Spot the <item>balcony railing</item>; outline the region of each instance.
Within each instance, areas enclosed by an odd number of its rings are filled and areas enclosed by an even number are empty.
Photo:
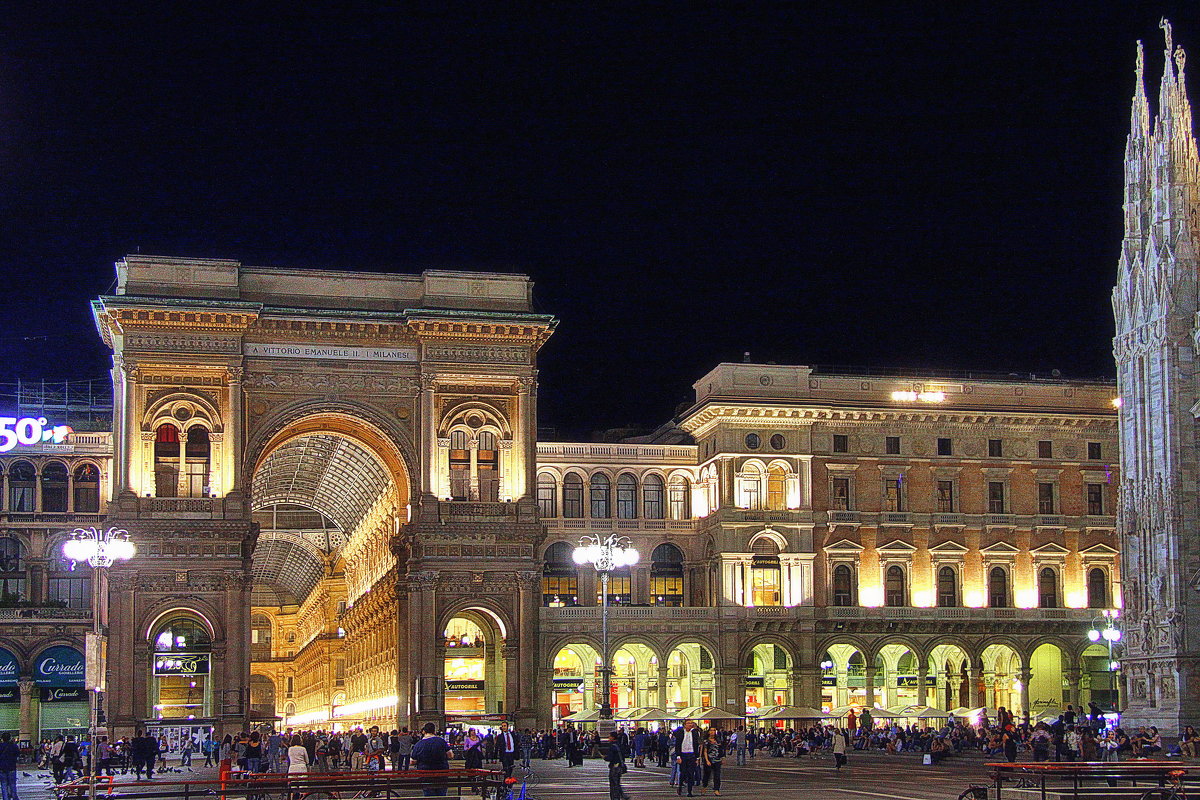
[[[51,607],[13,607],[11,608],[0,608],[0,619],[6,623],[23,621],[42,622],[49,620],[68,621],[85,621],[91,619],[91,609]]]

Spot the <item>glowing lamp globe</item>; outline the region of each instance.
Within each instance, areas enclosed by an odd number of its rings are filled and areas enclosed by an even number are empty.
[[[1093,642],[1098,642],[1101,637],[1101,632],[1095,629],[1090,629],[1088,632],[1088,638]]]

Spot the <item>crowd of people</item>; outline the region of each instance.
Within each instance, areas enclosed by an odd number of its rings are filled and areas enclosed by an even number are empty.
[[[972,750],[993,758],[1068,761],[1099,761],[1163,755],[1163,741],[1153,725],[1129,733],[1120,727],[1110,727],[1098,708],[1077,712],[1071,706],[1055,720],[1019,724],[1004,707],[992,719],[947,717],[932,724],[927,720],[909,724],[851,715],[836,726],[825,721],[781,727],[743,726],[701,729],[690,719],[674,726],[616,728],[604,742],[597,734],[565,723],[548,730],[512,730],[506,721],[497,727],[439,731],[430,722],[420,731],[382,730],[378,725],[344,732],[317,730],[251,731],[218,739],[185,737],[179,744],[180,765],[170,771],[193,771],[193,757],[204,757],[203,766],[241,774],[428,769],[448,769],[451,758],[461,758],[466,768],[498,767],[509,778],[518,762],[530,767],[532,759],[565,759],[567,767],[580,766],[588,755],[608,763],[610,800],[628,800],[620,781],[629,768],[669,767],[668,783],[680,795],[710,788],[719,796],[726,757],[741,766],[757,756],[792,757],[831,755],[837,770],[847,765],[850,752],[870,750],[921,754],[931,763]],[[133,737],[96,741],[94,770],[99,775],[129,774],[149,780],[166,769],[167,739],[139,729]],[[34,762],[52,773],[56,784],[71,780],[93,769],[89,744],[68,735],[42,741],[35,749]],[[1198,757],[1200,735],[1189,725],[1171,754]],[[5,753],[16,750],[15,743],[0,740],[0,774]]]

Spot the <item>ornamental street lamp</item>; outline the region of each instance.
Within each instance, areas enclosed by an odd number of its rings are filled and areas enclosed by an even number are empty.
[[[610,699],[611,677],[608,636],[608,600],[610,571],[638,563],[639,555],[627,537],[611,534],[602,539],[598,536],[583,536],[579,545],[573,552],[573,559],[576,564],[592,564],[601,577],[602,591],[602,653],[601,678],[603,685],[602,703],[599,713],[599,719],[612,720],[612,711]]]
[[[1087,634],[1090,641],[1098,644],[1102,638],[1107,644],[1108,650],[1107,668],[1110,675],[1110,703],[1111,709],[1114,713],[1118,712],[1117,701],[1117,674],[1120,664],[1114,657],[1114,647],[1121,641],[1122,633],[1118,623],[1119,613],[1117,609],[1105,609],[1101,616],[1095,617]]]
[[[135,555],[136,548],[130,540],[128,531],[114,527],[103,530],[93,527],[75,529],[71,538],[64,542],[62,549],[63,556],[74,564],[86,562],[93,568],[92,581],[92,632],[87,650],[95,672],[88,688],[90,701],[89,718],[89,753],[90,769],[89,798],[95,800],[98,756],[97,745],[101,693],[104,677],[104,649],[102,645],[101,608],[103,593],[101,587],[104,571],[115,562],[129,560]]]

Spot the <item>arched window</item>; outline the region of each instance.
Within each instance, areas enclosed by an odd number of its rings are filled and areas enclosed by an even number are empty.
[[[766,536],[762,536],[754,542],[751,568],[752,588],[752,601],[755,606],[781,606],[781,564],[778,556],[779,550],[775,542]]]
[[[772,510],[786,510],[787,506],[786,499],[786,471],[782,465],[775,464],[770,467],[767,474],[767,509]]]
[[[750,463],[745,466],[739,479],[740,491],[740,500],[739,504],[742,508],[759,511],[762,507],[762,473],[756,464]]]
[[[251,714],[257,717],[275,717],[275,701],[276,691],[274,682],[267,676],[254,674],[250,676],[250,706]]]
[[[617,516],[621,519],[637,519],[637,480],[635,476],[629,473],[622,473],[617,480]]]
[[[578,584],[576,566],[573,559],[573,547],[565,542],[558,542],[547,548],[544,558],[542,583],[543,605],[548,607],[553,606],[573,606],[578,604]]]
[[[69,471],[63,462],[53,461],[44,465],[42,471],[42,511],[52,513],[62,513],[68,511]]]
[[[684,573],[683,554],[674,544],[664,543],[654,548],[651,558],[650,589],[652,603],[659,606],[677,607],[683,605],[683,577]]]
[[[952,566],[944,565],[938,569],[937,594],[937,606],[942,607],[958,607],[958,592],[956,571]]]
[[[848,607],[854,605],[853,576],[851,567],[846,564],[838,564],[833,571],[833,602],[834,606]]]
[[[611,483],[606,474],[597,472],[591,476],[590,489],[590,517],[595,518],[611,518]]]
[[[90,566],[85,562],[75,563],[63,557],[61,550],[62,542],[52,546],[48,560],[48,599],[51,603],[69,608],[90,608],[92,604],[91,587],[92,576]]]
[[[1088,608],[1108,608],[1108,579],[1104,569],[1095,567],[1088,571]]]
[[[12,600],[25,599],[26,595],[26,578],[23,547],[20,541],[13,536],[0,537],[0,600]]]
[[[676,475],[671,478],[669,488],[670,517],[674,520],[687,520],[692,518],[691,503],[691,488],[690,483],[684,476]]]
[[[272,624],[270,618],[262,614],[253,614],[250,621],[251,633],[250,647],[251,661],[269,661],[272,657]]]
[[[886,569],[885,576],[885,605],[889,607],[904,607],[907,603],[904,569],[898,565],[893,564]]]
[[[9,470],[9,511],[19,513],[33,513],[35,509],[35,492],[36,472],[34,467],[31,463],[24,461],[17,461]]]
[[[212,647],[211,637],[201,622],[189,616],[176,616],[166,621],[152,632],[150,641],[154,649],[150,704],[159,719],[182,719],[212,716],[212,687],[210,681],[210,654]]]
[[[211,447],[209,431],[202,426],[196,425],[187,430],[187,440],[185,449],[187,472],[187,496],[194,497],[205,497],[211,493],[209,483]]]
[[[1006,570],[1000,566],[993,566],[989,572],[989,606],[995,608],[1009,608],[1008,574]]]
[[[89,464],[83,464],[76,468],[73,478],[74,511],[80,513],[98,513],[100,508],[99,497],[99,489],[100,473],[96,466]]]
[[[1039,608],[1058,608],[1058,583],[1056,571],[1050,567],[1044,567],[1040,570],[1038,579],[1039,597]]]
[[[548,473],[540,473],[537,478],[537,499],[540,516],[544,518],[557,518],[557,489],[554,476]]]
[[[471,465],[469,435],[465,430],[451,430],[450,437],[449,466],[450,472],[450,491],[452,500],[468,500],[470,496],[470,473]]]
[[[583,481],[581,476],[575,473],[570,473],[565,476],[563,483],[563,517],[568,518],[583,518]]]
[[[642,487],[643,499],[643,516],[647,519],[664,519],[664,484],[661,476],[650,474],[643,479]]]
[[[154,451],[155,496],[160,497],[174,497],[178,495],[180,447],[179,430],[173,424],[165,423],[157,427]]]
[[[499,450],[495,433],[488,431],[481,431],[478,436],[477,466],[479,485],[479,500],[486,502],[498,502],[500,485],[499,473]]]

